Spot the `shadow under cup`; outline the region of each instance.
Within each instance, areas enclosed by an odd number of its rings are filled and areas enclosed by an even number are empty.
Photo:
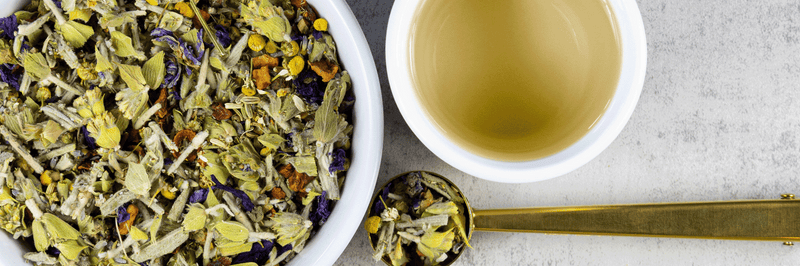
[[[533,1],[519,0],[497,1],[468,0],[458,1],[441,1],[427,0],[417,7],[409,38],[408,57],[414,92],[427,117],[441,134],[464,150],[486,159],[507,162],[520,162],[541,159],[567,149],[588,134],[603,116],[614,98],[620,78],[623,52],[618,22],[610,3],[605,0],[549,0]]]

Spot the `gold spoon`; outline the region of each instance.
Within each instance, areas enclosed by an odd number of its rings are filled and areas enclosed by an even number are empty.
[[[453,182],[435,173],[422,171],[414,171],[401,174],[392,178],[378,190],[369,206],[368,217],[376,215],[372,207],[383,189],[394,181],[413,172],[424,172],[442,180],[464,199],[467,212],[465,218],[467,239],[471,237],[473,231],[527,232],[535,233],[626,236],[742,240],[781,241],[787,245],[792,245],[792,241],[800,241],[800,201],[794,199],[794,195],[788,194],[781,195],[782,199],[774,200],[752,200],[705,202],[637,204],[583,206],[561,207],[542,207],[510,209],[476,210],[472,208],[468,200]],[[464,251],[457,253],[447,252],[448,258],[439,265],[451,265]],[[368,234],[374,251],[378,241],[376,235]],[[383,256],[383,261],[388,265],[392,265],[387,256]]]

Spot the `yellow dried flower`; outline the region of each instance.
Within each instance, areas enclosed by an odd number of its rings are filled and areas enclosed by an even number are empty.
[[[365,224],[365,228],[369,234],[376,234],[379,229],[381,221],[381,218],[378,216],[371,216],[366,220]]]
[[[165,186],[166,187],[162,187],[160,190],[161,195],[168,199],[172,200],[176,198],[176,194],[175,193],[171,191],[169,187]]]
[[[288,91],[284,89],[279,89],[277,92],[277,96],[280,97],[286,96],[288,93]]]
[[[288,67],[290,72],[290,74],[295,76],[299,74],[304,68],[305,64],[304,59],[300,56],[295,56],[289,63]]]
[[[194,18],[194,14],[195,15],[188,4],[184,2],[180,2],[176,4],[175,3],[174,9],[176,10],[182,15],[188,18]]]
[[[53,174],[51,170],[45,170],[40,176],[40,182],[45,186],[50,185],[52,182],[52,177],[49,175]]]
[[[36,98],[40,101],[44,101],[51,98],[52,95],[50,90],[46,87],[41,87],[37,89],[36,94]]]
[[[257,52],[260,51],[265,48],[266,42],[263,36],[262,36],[258,34],[252,34],[248,39],[248,47],[252,50]]]
[[[327,31],[328,26],[328,22],[324,18],[320,18],[316,20],[315,20],[313,24],[314,28],[318,31]]]
[[[284,55],[291,57],[296,55],[300,52],[300,48],[299,44],[295,41],[290,41],[292,42],[288,42],[284,43],[281,47],[282,52],[283,50]]]
[[[252,88],[249,86],[246,85],[242,87],[242,93],[246,95],[247,96],[252,96],[256,94],[256,90]]]
[[[266,156],[270,153],[270,149],[268,148],[262,148],[260,151],[260,155],[262,156]]]
[[[87,81],[88,80],[93,80],[98,78],[97,72],[94,70],[94,66],[90,64],[83,64],[85,65],[76,69],[77,74],[81,80]]]
[[[159,5],[158,0],[147,0],[145,1],[151,5],[157,6]]]
[[[274,42],[270,40],[266,45],[265,50],[268,53],[273,53],[277,52],[278,48],[277,44]]]

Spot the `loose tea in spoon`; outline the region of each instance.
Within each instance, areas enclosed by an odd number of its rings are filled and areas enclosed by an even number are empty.
[[[468,209],[467,202],[457,189],[451,186],[443,179],[426,172],[412,172],[394,179],[377,194],[365,226],[375,244],[374,260],[378,261],[382,259],[387,260],[393,265],[435,265],[459,254],[468,243],[469,235],[465,214]]]

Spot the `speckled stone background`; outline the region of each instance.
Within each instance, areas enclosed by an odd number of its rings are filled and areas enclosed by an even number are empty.
[[[609,148],[588,164],[565,176],[542,182],[518,185],[487,182],[462,173],[437,158],[419,141],[404,122],[392,98],[385,68],[384,42],[387,23],[393,0],[347,0],[366,34],[380,74],[385,111],[385,139],[382,165],[378,184],[399,173],[417,169],[435,171],[451,178],[462,188],[475,208],[494,208],[748,199],[777,199],[781,193],[800,193],[800,48],[800,1],[791,0],[638,0],[647,35],[648,51],[647,77],[637,108],[627,126]],[[800,264],[800,247],[790,247],[774,242],[699,240],[475,232],[472,240],[473,250],[467,250],[456,265],[794,265]],[[372,260],[366,232],[360,229],[335,265],[380,265]]]

